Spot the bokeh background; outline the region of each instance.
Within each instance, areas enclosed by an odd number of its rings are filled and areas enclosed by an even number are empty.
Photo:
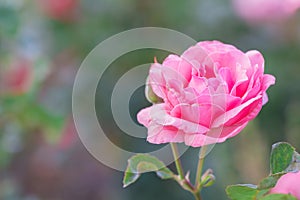
[[[243,183],[256,183],[268,174],[269,166],[268,157],[272,144],[278,141],[287,141],[300,150],[300,12],[295,8],[283,11],[281,6],[264,10],[268,5],[260,6],[241,4],[240,0],[165,0],[159,1],[143,0],[0,0],[0,200],[100,200],[171,199],[175,200],[192,199],[191,195],[181,190],[177,183],[170,181],[161,181],[152,173],[145,174],[139,181],[126,189],[122,188],[122,173],[106,167],[91,156],[79,140],[72,118],[71,104],[73,82],[80,64],[87,55],[98,43],[115,34],[132,28],[148,26],[164,27],[176,30],[188,35],[198,41],[215,39],[232,44],[243,50],[257,49],[263,53],[266,61],[266,72],[275,75],[278,81],[268,92],[270,100],[256,119],[252,121],[240,135],[216,146],[206,159],[205,168],[213,168],[218,181],[215,185],[203,191],[204,199],[226,200],[225,187],[230,184]],[[111,65],[100,82],[96,98],[99,121],[104,124],[107,135],[116,145],[135,151],[143,151],[161,147],[149,144],[145,140],[133,138],[126,135],[116,126],[111,113],[110,104],[110,95],[115,83],[126,71],[140,64],[152,62],[155,56],[160,62],[167,56],[168,52],[147,49],[131,52],[121,57]],[[144,97],[143,88],[139,88],[132,96],[129,107],[133,120],[138,111],[149,104]],[[182,158],[186,169],[190,169],[194,174],[197,160],[197,149],[190,148]],[[246,10],[252,10],[252,14],[244,16]],[[175,169],[172,163],[169,168]],[[264,13],[256,16],[255,13]]]

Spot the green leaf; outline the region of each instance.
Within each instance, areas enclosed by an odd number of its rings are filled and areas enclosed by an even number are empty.
[[[258,188],[259,190],[260,188],[260,190],[273,188],[276,184],[278,180],[281,176],[285,174],[286,173],[280,173],[272,175],[271,175],[265,178],[259,183]]]
[[[295,172],[300,171],[300,156],[290,144],[284,142],[280,142],[273,145],[272,148],[271,156],[270,160],[271,174],[260,182],[258,186],[252,185],[235,185],[227,187],[226,192],[229,198],[233,200],[258,200],[256,199],[263,200],[296,200],[296,198],[290,195],[282,194],[268,194],[271,188],[275,186],[279,178],[283,175],[289,172]]]
[[[290,144],[284,142],[280,142],[273,145],[272,144],[272,149],[270,162],[271,174],[281,173],[282,172],[286,172],[286,170],[292,162],[295,148],[290,145]]]
[[[257,193],[256,199],[260,199],[264,197],[270,190],[271,189],[262,189],[264,190],[259,190],[258,195]]]
[[[259,191],[258,191],[256,186],[255,185],[245,184],[240,184],[238,185],[233,185],[229,186],[226,188],[226,192],[228,196],[231,200],[254,200]]]
[[[298,199],[292,196],[293,195],[281,194],[269,194],[271,195],[266,195],[266,196],[260,199],[261,200],[296,200]]]
[[[158,176],[163,179],[167,179],[174,178],[174,176],[173,172],[166,167],[163,162],[162,162],[155,157],[148,154],[138,154],[134,156],[133,156],[128,160],[128,164],[123,180],[123,187],[127,187],[129,185],[133,183],[140,177],[141,173],[143,173],[155,171]]]

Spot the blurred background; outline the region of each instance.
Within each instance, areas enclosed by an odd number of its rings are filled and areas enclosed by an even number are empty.
[[[87,55],[98,43],[115,34],[135,27],[154,26],[173,29],[188,35],[198,41],[214,39],[233,44],[244,51],[256,49],[262,52],[266,61],[266,72],[274,75],[277,79],[276,85],[269,89],[269,102],[254,121],[238,136],[216,146],[206,159],[205,167],[214,169],[217,180],[215,185],[203,191],[204,199],[226,200],[225,187],[230,184],[243,183],[256,183],[269,173],[268,157],[272,143],[279,141],[287,141],[300,150],[300,12],[296,12],[300,5],[298,1],[256,0],[184,0],[165,0],[161,1],[141,0],[0,0],[0,200],[7,200],[104,200],[167,199],[180,200],[193,198],[189,193],[181,190],[177,183],[170,181],[161,181],[152,173],[146,174],[136,183],[125,189],[122,188],[122,173],[106,167],[91,156],[79,140],[72,118],[71,103],[73,81],[80,64]],[[136,139],[124,134],[115,124],[110,110],[110,95],[117,80],[128,70],[140,64],[152,62],[155,56],[161,62],[169,52],[148,49],[131,52],[119,58],[106,70],[104,78],[99,86],[96,99],[99,121],[104,124],[107,135],[116,145],[138,152],[161,147],[149,144],[143,139]],[[140,109],[148,105],[142,87],[134,93],[129,107],[133,120]],[[196,168],[197,156],[197,149],[190,148],[182,157],[186,169],[191,169],[193,174]],[[170,168],[175,169],[172,163]]]

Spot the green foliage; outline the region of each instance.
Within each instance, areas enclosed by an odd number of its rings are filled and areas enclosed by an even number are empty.
[[[296,200],[298,199],[290,195],[280,194],[269,194],[271,195],[266,195],[266,196],[260,199],[261,200]]]
[[[290,145],[290,144],[282,142],[278,143],[277,143],[272,146],[272,149],[270,161],[271,174],[274,174],[284,172],[292,162],[291,162],[292,160],[295,148]]]
[[[233,200],[242,200],[240,199],[247,200],[251,200],[255,199],[255,198],[258,193],[257,187],[253,185],[232,185],[227,187],[226,192],[229,198]]]
[[[278,180],[278,179],[284,174],[281,173],[277,174],[271,175],[265,178],[259,183],[258,188],[261,189],[267,189],[271,188],[275,186]]]
[[[172,171],[165,166],[164,163],[159,160],[155,157],[147,154],[139,154],[132,156],[128,161],[128,165],[126,170],[125,173],[123,181],[123,187],[126,187],[133,183],[139,178],[142,173],[150,172],[154,171],[160,178],[165,179],[169,179],[174,178],[175,175],[174,175]]]
[[[229,186],[227,187],[226,192],[229,198],[233,200],[296,200],[296,198],[290,195],[282,194],[268,194],[269,190],[275,186],[279,178],[283,175],[289,172],[294,171],[300,171],[300,156],[290,144],[284,142],[280,142],[273,145],[270,157],[270,175],[262,180],[258,185],[259,186],[253,185],[247,185],[249,184],[241,185],[241,184]]]

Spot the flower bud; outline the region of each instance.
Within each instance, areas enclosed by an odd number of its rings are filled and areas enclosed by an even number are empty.
[[[209,169],[202,175],[201,179],[201,183],[202,187],[208,187],[212,186],[215,182],[215,176],[213,175],[213,171],[210,169]]]
[[[163,99],[162,99],[156,95],[153,91],[151,86],[148,82],[148,77],[147,79],[147,83],[145,89],[145,95],[148,101],[153,104],[162,103],[163,101]]]

